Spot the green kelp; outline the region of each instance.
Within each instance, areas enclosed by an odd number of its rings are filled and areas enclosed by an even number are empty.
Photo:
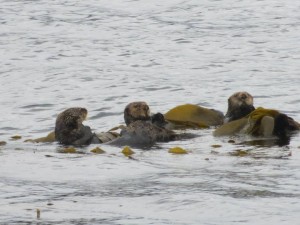
[[[98,147],[95,148],[90,151],[91,152],[97,154],[102,154],[106,152],[102,149]]]
[[[242,157],[247,156],[249,155],[249,151],[241,149],[236,149],[238,150],[234,150],[234,151],[229,153],[229,155],[234,156]]]
[[[214,144],[210,146],[214,148],[219,148],[223,146],[218,144]]]
[[[235,135],[239,133],[241,133],[253,135],[260,135],[269,136],[269,135],[272,131],[274,126],[274,122],[272,118],[274,118],[280,114],[279,111],[271,109],[265,109],[261,107],[259,107],[245,117],[234,121],[229,122],[223,125],[216,129],[213,133],[214,136],[226,136]],[[269,134],[267,135],[263,135],[265,134]],[[268,129],[269,131],[266,130]]]
[[[60,148],[58,151],[58,152],[63,153],[78,153],[77,149],[73,147],[63,147],[65,148]]]
[[[52,132],[51,132],[45,137],[43,137],[35,139],[29,139],[25,140],[25,142],[40,143],[48,143],[55,142],[55,135],[54,131]]]
[[[167,152],[174,154],[188,154],[187,150],[184,149],[180,147],[174,147],[168,150],[170,151]]]
[[[245,118],[241,118],[243,119],[240,119],[224,124],[216,129],[213,133],[214,136],[227,136],[234,135],[238,133],[247,125],[248,121],[249,120]]]
[[[15,135],[10,138],[13,140],[18,140],[22,138],[23,137],[19,135]]]
[[[122,153],[126,156],[130,156],[136,153],[128,146],[125,146],[122,151]]]
[[[164,115],[166,120],[174,124],[175,124],[175,128],[207,128],[210,126],[215,126],[223,124],[224,115],[220,112],[212,109],[208,109],[197,105],[190,104],[186,104],[184,105],[180,105],[170,110]]]
[[[265,117],[268,118],[273,118],[273,124],[274,122],[274,118],[280,114],[280,112],[276,110],[270,109],[265,109],[261,107],[259,107],[248,115],[245,117],[248,118],[248,126],[245,133],[253,135],[258,135],[262,134],[262,126],[261,128],[262,122],[265,128],[267,126],[267,122],[269,125],[272,121],[272,119],[270,121],[265,121],[264,119]],[[271,129],[273,132],[274,124],[271,125],[273,126],[268,129]]]

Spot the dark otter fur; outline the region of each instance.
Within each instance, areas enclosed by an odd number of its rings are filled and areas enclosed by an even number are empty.
[[[126,127],[123,128],[121,133],[121,137],[109,143],[110,144],[121,146],[128,145],[132,147],[138,147],[142,148],[151,146],[157,142],[165,142],[173,140],[175,140],[177,136],[173,131],[160,127],[154,124],[150,121],[149,121],[138,120],[131,123]]]
[[[247,92],[235,92],[228,100],[228,108],[227,112],[225,116],[225,122],[228,122],[239,119],[243,117],[244,117],[256,109],[255,108],[253,105],[253,97]]]
[[[127,126],[132,122],[136,121],[137,120],[150,120],[150,111],[149,107],[146,102],[131,102],[133,103],[129,103],[125,108],[124,113],[124,119]]]
[[[157,114],[153,114],[151,117],[151,123],[159,127],[164,128],[166,128],[164,127],[168,124],[165,119],[163,114],[161,113],[155,113]]]
[[[87,145],[92,143],[100,143],[99,139],[93,134],[89,126],[84,126],[82,123],[85,119],[87,115],[87,109],[77,107],[79,108],[71,108],[67,109],[58,115],[56,120],[55,129],[55,138],[59,143],[67,145]]]
[[[281,113],[274,118],[275,120],[273,134],[279,137],[281,137],[283,138],[289,135],[290,132],[296,131],[300,129],[299,124],[293,119],[285,114]]]
[[[150,117],[150,110],[148,105],[144,102],[132,102],[125,107],[124,114],[124,119],[127,126],[122,128],[121,137],[118,138],[108,143],[111,144],[121,146],[128,145],[132,147],[138,147],[142,148],[152,146],[155,142],[175,140],[176,134],[172,131],[164,128],[165,124],[167,123],[164,118],[163,114],[159,113],[154,114]]]

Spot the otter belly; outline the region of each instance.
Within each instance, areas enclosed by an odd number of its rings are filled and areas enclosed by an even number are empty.
[[[144,121],[136,121],[132,123],[129,126],[124,128],[121,133],[121,137],[107,143],[112,145],[123,146],[127,145],[133,147],[142,148],[146,148],[150,147],[156,143],[157,142],[170,141],[175,139],[176,138],[176,134],[172,131],[162,128],[159,127],[155,125],[150,122]]]
[[[127,146],[139,148],[148,148],[154,145],[155,144],[155,140],[148,136],[145,136],[132,133],[128,133],[124,134],[120,137],[112,141],[106,143],[110,145],[121,146]]]

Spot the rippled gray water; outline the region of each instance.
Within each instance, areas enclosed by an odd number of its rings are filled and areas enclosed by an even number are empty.
[[[211,136],[213,129],[190,131],[200,136],[189,140],[158,144],[149,151],[134,149],[136,153],[132,160],[124,156],[119,148],[101,145],[107,154],[96,155],[89,152],[94,146],[81,149],[82,154],[65,154],[59,153],[57,144],[40,144],[24,143],[24,139],[42,137],[53,129],[56,115],[65,108],[73,106],[86,107],[89,111],[89,120],[85,122],[97,131],[105,131],[123,122],[122,112],[126,104],[132,101],[141,100],[148,102],[153,112],[165,112],[178,104],[191,103],[226,111],[228,97],[234,92],[244,90],[254,95],[256,106],[279,109],[300,121],[300,63],[300,1],[257,0],[191,1],[176,0],[156,1],[123,1],[119,0],[55,1],[38,0],[34,1],[0,0],[0,65],[1,96],[0,141],[6,141],[7,145],[0,147],[0,224],[226,224],[299,224],[300,200],[300,134],[293,136],[289,144],[283,146],[259,142],[241,143],[248,140],[234,139],[236,144],[228,143],[228,138],[215,138]],[[168,153],[168,148],[180,145],[191,152],[186,155],[173,155]],[[243,157],[236,156],[235,152],[241,149],[249,153]],[[21,135],[23,139],[14,141],[9,138],[14,135]],[[41,210],[40,220],[36,218],[36,208]],[[222,145],[214,149],[212,145]]]

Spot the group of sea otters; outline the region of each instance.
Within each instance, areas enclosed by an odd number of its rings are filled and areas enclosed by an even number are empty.
[[[151,114],[149,106],[144,102],[134,102],[130,103],[125,107],[124,114],[125,124],[112,129],[107,132],[93,133],[90,127],[82,124],[88,113],[87,109],[78,107],[74,108],[69,108],[62,112],[57,117],[55,127],[55,131],[50,133],[47,137],[31,140],[37,142],[47,142],[56,141],[64,145],[70,145],[79,146],[104,143],[121,146],[141,147],[150,146],[157,142],[163,142],[175,140],[179,140],[183,135],[175,132],[176,129],[203,128],[216,127],[212,135],[217,136],[250,135],[267,138],[272,137],[281,138],[285,138],[289,136],[294,132],[300,130],[300,124],[290,117],[285,114],[273,109],[257,108],[253,107],[253,98],[248,92],[237,92],[228,98],[228,109],[225,115],[219,111],[202,107],[197,105],[187,104],[178,106],[170,110],[164,114],[159,113]],[[122,129],[119,133],[115,131],[118,128]]]

